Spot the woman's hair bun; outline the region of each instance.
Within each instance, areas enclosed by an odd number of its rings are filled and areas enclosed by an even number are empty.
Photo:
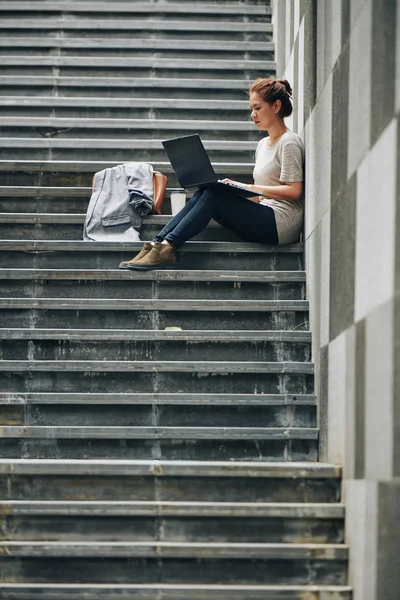
[[[279,82],[280,83],[285,87],[286,91],[290,97],[293,95],[293,92],[291,87],[289,83],[286,79],[280,79]]]

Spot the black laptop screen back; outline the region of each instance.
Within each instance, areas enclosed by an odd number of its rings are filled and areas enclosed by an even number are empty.
[[[198,134],[195,134],[164,141],[162,142],[172,166],[182,187],[190,187],[217,181],[215,173],[205,150]]]

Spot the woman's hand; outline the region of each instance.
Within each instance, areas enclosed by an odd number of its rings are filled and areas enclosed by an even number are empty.
[[[236,181],[229,178],[224,178],[222,181],[227,183],[231,183],[235,185],[240,185],[238,186],[244,187],[250,189],[252,188],[252,185],[250,184]]]

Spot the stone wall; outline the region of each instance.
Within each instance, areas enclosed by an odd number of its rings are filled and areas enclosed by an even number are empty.
[[[317,391],[320,401],[321,459],[344,464],[344,497],[347,507],[347,540],[351,547],[350,583],[355,587],[355,600],[398,600],[400,593],[400,249],[400,146],[399,124],[400,104],[400,3],[395,0],[274,0],[273,17],[279,77],[284,76],[293,84],[296,100],[295,112],[288,125],[303,137],[306,148],[306,187],[305,246]]]

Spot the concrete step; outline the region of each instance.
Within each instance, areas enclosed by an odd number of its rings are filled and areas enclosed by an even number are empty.
[[[139,542],[152,541],[180,542],[253,543],[291,543],[338,544],[343,543],[343,519],[344,507],[339,505],[303,505],[264,504],[259,507],[256,503],[238,504],[140,502],[104,503],[80,502],[76,503],[58,502],[4,502],[0,503],[1,514],[7,516],[0,518],[1,533],[7,541],[77,542],[86,541],[113,542],[134,540]]]
[[[110,157],[110,152],[117,162],[122,163],[136,161],[153,163],[165,159],[165,152],[162,145],[162,139],[120,138],[68,138],[64,139],[36,137],[1,137],[0,160],[12,157],[16,159],[30,158],[43,159],[54,158],[62,160],[76,160],[100,158],[106,159]],[[216,161],[222,157],[228,158],[233,162],[244,162],[253,160],[257,141],[213,140],[203,140],[208,155],[211,161]]]
[[[239,542],[339,544],[343,542],[344,504],[264,503],[186,502],[134,501],[123,502],[59,501],[0,501],[2,535],[9,541],[58,541],[62,542],[93,541],[128,541],[134,537],[136,541],[211,542]]]
[[[44,542],[2,542],[2,547],[8,558],[0,558],[1,565],[6,579],[13,573],[15,582],[33,582],[114,583],[130,583],[145,580],[149,583],[175,583],[179,572],[180,583],[225,584],[276,584],[307,585],[312,570],[315,584],[328,584],[344,585],[347,575],[348,548],[342,544],[272,544],[252,543],[234,544],[166,542],[118,542],[82,542],[78,543]]]
[[[83,226],[85,219],[85,214],[73,213],[28,213],[15,212],[11,213],[0,213],[0,239],[51,240],[82,240]],[[212,221],[203,232],[193,238],[193,240],[204,241],[240,241],[240,238],[214,221]],[[173,215],[148,215],[143,218],[140,234],[142,239],[151,240],[170,219]],[[167,208],[167,198],[163,208]]]
[[[0,186],[0,194],[2,198],[2,203],[1,207],[4,213],[0,213],[0,218],[5,222],[10,222],[8,215],[15,213],[15,219],[22,220],[25,213],[36,213],[38,219],[41,213],[54,214],[70,214],[72,218],[77,219],[71,215],[86,213],[92,190],[91,186],[83,187],[59,187],[20,186]],[[167,187],[162,208],[163,215],[171,215],[170,195],[172,191],[183,191],[176,178],[175,174],[168,174],[168,180],[170,187]],[[251,175],[242,173],[238,176],[242,182],[247,183],[252,181]],[[27,180],[35,178],[40,174],[29,174],[21,173],[20,177]],[[15,180],[16,173],[3,173],[3,178],[9,180]],[[64,177],[67,182],[74,180],[75,175],[69,174]],[[88,178],[92,181],[93,173],[81,176],[81,180]],[[192,196],[193,192],[186,190],[187,200]],[[154,221],[150,224],[156,226],[158,221]],[[162,226],[168,221],[160,221]],[[150,223],[147,219],[148,215],[143,222]],[[64,219],[67,217],[59,217]]]
[[[131,361],[166,360],[202,360],[206,356],[208,361],[219,361],[222,357],[226,361],[234,361],[238,359],[250,361],[278,361],[309,362],[311,353],[311,341],[307,332],[247,331],[226,332],[219,330],[194,331],[190,332],[135,330],[118,330],[106,331],[102,329],[95,330],[69,329],[0,329],[0,349],[2,360],[90,360],[94,359],[114,361],[123,359]]]
[[[184,119],[133,119],[115,118],[107,119],[99,118],[71,117],[73,118],[8,116],[0,118],[0,123],[4,136],[36,137],[41,136],[47,138],[58,136],[57,139],[80,138],[100,136],[104,139],[120,137],[120,139],[131,138],[148,140],[155,137],[167,139],[201,132],[205,132],[209,140],[216,140],[258,141],[260,136],[253,123],[249,121],[231,121],[223,120],[213,121]]]
[[[0,416],[3,425],[11,425],[30,426],[34,425],[49,426],[53,425],[72,426],[78,423],[83,426],[104,426],[139,425],[144,426],[150,423],[163,426],[222,426],[226,427],[257,426],[261,423],[267,427],[316,427],[316,403],[314,395],[300,394],[296,396],[280,394],[154,394],[128,393],[124,394],[62,393],[4,393],[0,394]]]
[[[212,461],[198,461],[122,460],[48,459],[11,459],[1,458],[0,463],[0,484],[3,500],[48,500],[73,501],[85,499],[89,501],[143,501],[264,502],[336,503],[340,501],[341,478],[341,466],[315,462],[287,463]]]
[[[24,54],[6,54],[2,53],[1,58],[4,75],[31,75],[35,73],[42,76],[54,75],[54,69],[60,76],[83,76],[96,77],[100,75],[107,77],[122,77],[126,76],[135,77],[177,77],[181,75],[186,78],[199,77],[231,79],[235,77],[242,79],[254,79],[260,76],[275,76],[276,70],[275,62],[264,60],[249,60],[241,58],[200,58],[198,53],[193,53],[192,57],[183,58],[174,56],[168,56],[160,58],[152,56],[109,56],[99,55],[95,57],[86,55],[81,53],[72,55],[35,55],[23,53]],[[241,31],[242,26],[240,23],[239,34],[230,33],[230,23],[227,29],[231,40],[237,38],[239,45],[246,33]],[[207,33],[206,39],[211,35],[219,36],[212,30]],[[182,26],[186,31],[187,23],[182,22]]]
[[[129,600],[135,597],[145,600],[186,600],[190,598],[194,600],[224,600],[228,598],[232,600],[352,600],[351,588],[346,586],[331,586],[319,585],[289,586],[284,584],[276,586],[252,585],[221,585],[137,584],[118,585],[64,584],[0,584],[0,598],[15,600],[22,598],[26,600],[69,600],[73,597],[84,597],[88,600],[99,600],[103,598],[109,600]]]
[[[228,101],[236,100],[243,101],[245,92],[249,89],[253,79],[228,79],[224,78],[214,79],[207,79],[196,77],[134,77],[125,75],[121,77],[111,76],[61,76],[53,74],[47,75],[7,75],[3,74],[0,79],[2,85],[0,89],[0,95],[11,96],[19,95],[52,96],[53,88],[57,90],[57,96],[114,97],[146,97],[151,98],[157,89],[157,95],[163,94],[167,97],[192,98],[194,94],[197,100],[208,99],[224,99]],[[103,44],[107,43],[108,39],[102,39]],[[250,46],[257,43],[250,41]],[[240,44],[241,49],[245,41]],[[225,41],[224,46],[230,43]],[[190,44],[191,39],[185,43]],[[118,43],[117,37],[114,44]],[[160,42],[165,46],[165,41]],[[143,40],[139,40],[140,45]]]
[[[259,330],[260,328],[272,330],[308,330],[308,310],[297,310],[299,301],[279,301],[281,309],[277,309],[275,301],[259,301],[259,310],[251,310],[240,301],[224,300],[212,301],[186,301],[186,308],[182,310],[182,302],[178,300],[166,300],[158,301],[155,309],[150,309],[146,300],[136,300],[136,311],[132,301],[119,299],[119,309],[115,310],[116,299],[96,302],[87,298],[65,299],[61,298],[43,299],[30,298],[12,299],[0,299],[1,312],[0,317],[0,327],[22,328],[20,327],[57,328],[61,322],[65,328],[86,329],[102,329],[106,330],[125,329],[128,325],[133,329],[162,329],[179,326],[184,330],[244,330]],[[231,303],[230,310],[225,306],[227,302]],[[266,306],[266,302],[270,302],[270,306]]]
[[[308,395],[314,393],[314,384],[312,365],[301,363],[288,363],[285,372],[279,372],[279,363],[271,363],[268,371],[262,370],[255,372],[255,367],[250,363],[249,370],[237,371],[235,363],[230,363],[231,372],[226,371],[227,364],[221,365],[217,371],[215,363],[201,366],[191,363],[181,366],[175,365],[175,370],[133,371],[129,369],[132,363],[123,361],[108,363],[99,362],[92,365],[86,361],[80,363],[64,361],[39,363],[35,361],[5,362],[0,363],[4,368],[0,373],[1,388],[4,393],[14,395],[22,393],[40,393],[44,392],[58,394],[70,393],[77,394],[108,394],[112,389],[115,394],[130,394],[133,390],[141,394],[242,394],[246,395],[257,394],[286,394],[293,395],[304,394]],[[140,362],[136,364],[138,369],[152,368]],[[265,363],[255,363],[261,366]]]
[[[64,298],[69,296],[76,298],[90,298],[94,297],[128,299],[134,294],[137,299],[144,298],[174,299],[183,298],[242,300],[305,300],[305,273],[301,271],[284,272],[274,271],[249,272],[239,271],[175,271],[167,270],[155,272],[151,271],[141,272],[139,277],[130,270],[62,270],[54,269],[11,269],[0,269],[0,296],[5,297],[19,297]]]
[[[154,118],[154,110],[158,118],[179,118],[179,110],[187,117],[189,113],[198,120],[203,119],[213,120],[214,124],[228,115],[234,120],[250,120],[249,106],[245,96],[246,89],[243,89],[243,100],[228,100],[206,99],[196,100],[195,104],[191,98],[172,98],[154,97],[150,98],[138,97],[87,97],[81,96],[77,97],[31,96],[0,96],[0,113],[9,117],[14,115],[25,117],[28,108],[31,116],[52,118],[57,117],[89,117],[88,111],[92,109],[94,117],[145,118]],[[209,61],[219,65],[223,70],[226,61]]]
[[[5,13],[22,12],[66,12],[70,15],[76,13],[110,13],[110,6],[108,2],[100,1],[95,3],[90,1],[77,2],[65,0],[51,1],[47,0],[35,1],[22,1],[14,0],[12,5],[7,1],[1,0],[0,5],[0,11]],[[271,8],[268,2],[258,2],[253,0],[251,3],[235,2],[231,0],[225,0],[217,2],[201,2],[190,4],[190,14],[225,14],[253,15],[262,16],[271,15]],[[188,13],[188,8],[186,2],[170,2],[160,1],[156,3],[129,0],[131,1],[114,1],[112,7],[112,13],[116,14],[120,12],[125,14],[160,13],[166,14],[171,13]]]
[[[29,47],[29,55],[39,55],[43,57],[60,56],[73,56],[92,57],[101,62],[106,53],[108,57],[152,57],[156,55],[161,58],[196,59],[200,57],[206,60],[217,58],[227,60],[238,59],[242,61],[258,61],[263,60],[270,63],[274,62],[273,41],[249,41],[243,40],[239,45],[237,41],[225,40],[208,40],[187,38],[183,40],[177,34],[175,39],[170,37],[166,39],[161,37],[159,33],[154,34],[158,37],[117,38],[113,37],[108,38],[94,37],[87,38],[51,36],[3,36],[0,29],[0,55],[13,56],[26,55]]]
[[[177,461],[185,460],[212,461],[228,460],[241,461],[314,461],[318,461],[318,430],[314,428],[287,428],[282,435],[282,428],[264,428],[261,432],[256,428],[160,428],[92,427],[88,428],[51,426],[47,427],[17,427],[5,426],[0,437],[0,450],[4,458],[74,459],[108,459],[141,460],[153,458]]]
[[[90,196],[93,174],[106,168],[116,166],[120,162],[100,161],[81,161],[76,163],[69,161],[62,161],[6,160],[0,162],[0,193],[3,200],[15,198],[56,198],[60,196],[64,198],[73,197],[79,198],[84,196],[89,200]],[[239,178],[243,181],[252,181],[254,162],[230,163],[213,161],[213,167],[219,179],[229,175]],[[161,161],[152,161],[152,167],[168,176],[167,195],[168,199],[171,189],[181,188],[169,162]],[[12,212],[7,209],[2,203],[3,211]],[[61,207],[58,212],[66,212]],[[30,209],[24,209],[27,213]],[[187,191],[189,197],[191,192]],[[128,157],[128,162],[132,161]]]
[[[78,51],[80,55],[104,56],[106,50],[109,57],[117,53],[121,56],[129,56],[134,50],[140,57],[157,51],[164,57],[170,55],[183,55],[187,58],[194,58],[198,52],[205,58],[215,58],[215,54],[223,58],[231,58],[235,55],[247,60],[250,58],[259,59],[263,56],[265,60],[274,61],[274,45],[272,41],[244,41],[240,44],[227,40],[221,45],[221,41],[210,39],[204,45],[204,40],[190,39],[185,39],[184,45],[181,38],[165,40],[154,38],[132,38],[128,36],[124,38],[112,38],[92,37],[88,38],[72,37],[30,35],[26,37],[0,35],[0,52],[7,55],[25,52],[27,47],[37,53],[39,48],[41,55],[49,55],[56,48],[60,51],[60,55],[72,55]]]
[[[4,240],[0,242],[0,253],[3,268],[17,268],[98,269],[116,269],[120,262],[132,258],[142,247],[142,242],[132,243],[104,242]],[[271,246],[241,242],[194,242],[188,241],[177,252],[177,268],[199,270],[207,269],[216,270],[275,270],[279,271],[302,270],[302,244],[290,244],[279,246]]]
[[[118,37],[123,32],[138,32],[145,39],[151,32],[179,32],[179,36],[185,37],[188,32],[192,32],[214,34],[214,40],[220,34],[229,34],[231,40],[236,35],[238,39],[245,39],[245,34],[254,34],[256,39],[271,40],[272,24],[265,19],[250,15],[234,14],[228,12],[216,11],[211,16],[205,13],[201,15],[183,8],[174,18],[174,13],[159,15],[152,15],[150,11],[141,14],[139,18],[122,14],[117,19],[115,14],[109,18],[90,15],[86,16],[79,15],[67,17],[49,16],[43,17],[36,14],[30,17],[20,16],[14,18],[6,16],[2,16],[1,28],[4,32],[13,31],[63,31],[95,32],[99,35],[104,32],[112,32]]]

